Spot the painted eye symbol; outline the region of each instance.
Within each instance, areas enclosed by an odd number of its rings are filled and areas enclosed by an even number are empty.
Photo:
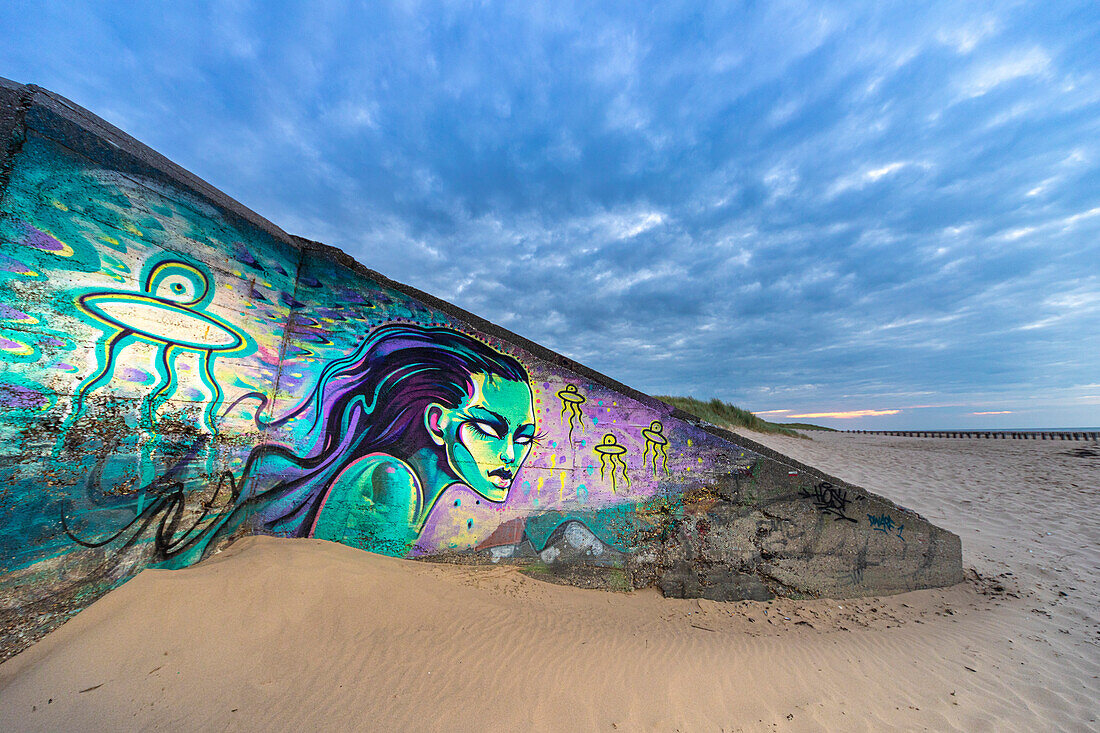
[[[502,438],[503,436],[496,426],[490,423],[475,420],[470,423],[474,428],[476,430],[486,436],[498,439]]]
[[[161,283],[158,288],[159,293],[172,299],[186,297],[191,289],[191,284],[179,278],[174,277]]]
[[[515,437],[514,442],[519,445],[527,445],[533,442],[533,436],[525,435],[520,435]]]

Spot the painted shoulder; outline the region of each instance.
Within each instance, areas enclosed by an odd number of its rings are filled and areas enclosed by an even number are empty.
[[[408,525],[414,522],[421,508],[423,494],[418,477],[406,462],[391,455],[379,453],[362,457],[347,465],[332,481],[320,506],[310,534],[316,538],[340,541],[360,547],[358,542],[348,541],[348,534],[354,526],[365,522],[376,523],[381,521],[398,525]]]
[[[400,458],[385,453],[375,453],[360,458],[349,464],[333,479],[331,492],[339,487],[346,489],[354,485],[363,487],[375,484],[405,483],[410,480],[419,490],[419,480],[410,465]]]

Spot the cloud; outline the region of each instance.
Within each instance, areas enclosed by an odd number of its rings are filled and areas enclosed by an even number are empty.
[[[668,4],[642,15],[629,3],[351,4],[120,7],[95,2],[0,4],[0,23],[10,30],[0,56],[5,75],[51,88],[98,113],[291,232],[339,246],[373,269],[445,298],[647,392],[719,397],[751,408],[782,404],[796,414],[850,413],[867,404],[938,404],[944,406],[847,420],[948,425],[990,405],[1061,426],[1088,420],[1077,385],[1094,382],[1091,354],[1100,353],[1100,283],[1093,274],[1100,255],[1100,150],[1094,141],[1100,61],[1078,9],[996,2],[981,13],[947,4],[920,13],[870,2],[835,5],[792,1],[733,8],[710,3]]]
[[[869,410],[864,410],[825,412],[798,414],[789,415],[788,417],[802,419],[821,418],[850,419],[868,417],[875,417],[900,414],[900,410]]]
[[[829,195],[833,196],[851,189],[858,189],[877,182],[882,179],[910,167],[914,167],[924,170],[929,170],[932,166],[928,162],[895,161],[883,164],[874,164],[865,168],[859,172],[841,177],[830,187]]]
[[[869,181],[874,182],[881,178],[905,167],[908,163],[900,161],[887,164],[879,168],[869,170],[864,173],[864,178]]]
[[[997,32],[999,23],[995,17],[987,16],[964,25],[956,26],[941,29],[936,34],[936,39],[948,46],[953,47],[956,52],[964,55],[969,54],[984,40]]]
[[[1021,78],[1046,76],[1050,71],[1051,59],[1043,49],[1037,47],[1024,50],[1016,50],[991,63],[984,63],[971,70],[959,84],[963,96],[972,98],[981,96],[1004,84]]]

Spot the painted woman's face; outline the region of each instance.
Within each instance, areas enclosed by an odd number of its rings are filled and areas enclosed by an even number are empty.
[[[536,432],[532,391],[527,383],[476,373],[471,379],[472,389],[463,402],[454,409],[438,404],[431,405],[425,415],[426,426],[434,441],[445,448],[449,466],[462,481],[486,499],[498,502],[505,499],[515,477],[529,453]]]

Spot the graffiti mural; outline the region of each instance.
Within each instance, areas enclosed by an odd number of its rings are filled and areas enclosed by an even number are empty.
[[[228,479],[245,445],[256,438],[254,423],[225,412],[225,396],[244,389],[270,392],[276,384],[286,309],[260,308],[248,294],[255,289],[292,287],[293,278],[260,278],[223,253],[248,246],[278,252],[289,263],[297,256],[292,247],[229,224],[215,208],[156,182],[95,167],[62,146],[32,134],[25,144],[0,206],[0,337],[10,356],[0,361],[0,395],[7,413],[0,423],[0,477],[8,497],[20,497],[1,506],[0,557],[3,571],[15,571],[75,553],[103,547],[104,553],[137,548],[155,558],[177,557],[185,549],[199,550],[194,540],[229,503],[235,491]]]
[[[196,362],[199,379],[211,394],[204,413],[204,426],[216,432],[215,418],[222,401],[222,390],[213,376],[212,364],[217,354],[247,353],[249,339],[224,320],[202,311],[212,298],[211,275],[201,266],[172,257],[147,263],[141,278],[142,289],[140,293],[125,291],[90,291],[76,297],[77,308],[105,332],[96,347],[97,368],[79,386],[73,401],[73,414],[80,414],[85,396],[112,377],[115,367],[122,362],[118,355],[130,343],[140,339],[155,345],[157,382],[143,402],[147,421],[150,426],[157,407],[175,392],[179,378],[175,363],[176,353],[190,351],[200,355]]]
[[[642,434],[645,439],[645,449],[643,453],[643,466],[651,459],[653,476],[656,478],[658,474],[658,461],[660,457],[660,471],[667,475],[671,475],[668,466],[668,442],[663,433],[663,424],[659,421],[653,421],[648,428],[641,430]]]
[[[152,561],[193,561],[235,531],[255,531],[329,539],[397,556],[477,548],[503,525],[541,512],[569,512],[610,546],[622,545],[591,512],[656,496],[673,472],[673,450],[694,454],[690,440],[663,427],[668,415],[534,357],[389,287],[384,287],[329,259],[302,260],[298,250],[261,232],[234,224],[210,205],[152,180],[96,168],[45,139],[31,137],[5,195],[3,211],[5,347],[13,356],[3,374],[3,393],[25,418],[5,425],[11,457],[30,445],[49,443],[48,461],[55,480],[43,501],[12,509],[2,539],[8,571],[79,548],[128,549],[149,546]],[[4,468],[11,484],[30,486],[44,468],[9,459]],[[683,475],[706,470],[696,458],[681,458]]]
[[[556,393],[562,403],[561,420],[567,420],[569,428],[568,438],[571,444],[573,439],[573,432],[575,425],[583,430],[583,413],[581,406],[586,402],[586,398],[578,392],[577,386],[573,384],[568,384]]]
[[[616,436],[611,433],[607,433],[599,444],[594,447],[594,451],[599,454],[601,478],[609,477],[612,494],[616,493],[616,475],[620,473],[628,488],[632,485],[627,472],[628,467],[627,460],[623,457],[627,452],[627,448],[618,443]]]
[[[713,453],[700,452],[701,432],[680,422],[670,431],[667,408],[644,404],[535,357],[329,259],[311,258],[255,229],[242,228],[205,203],[153,181],[96,168],[44,139],[31,138],[4,200],[6,346],[14,356],[3,375],[4,393],[27,417],[7,426],[9,451],[41,442],[36,426],[53,425],[49,467],[55,478],[47,499],[13,511],[3,537],[10,570],[78,548],[129,549],[147,546],[154,562],[189,563],[238,530],[321,538],[394,555],[419,555],[481,547],[501,526],[536,527],[540,545],[565,521],[582,526],[608,548],[625,549],[621,521],[603,517],[669,491],[667,480],[700,481],[713,466]],[[30,487],[43,468],[10,461],[4,466],[12,482]],[[554,527],[529,517],[562,517]]]
[[[353,353],[326,364],[311,394],[276,423],[282,425],[301,417],[309,448],[300,455],[282,445],[262,445],[250,452],[244,476],[257,475],[248,512],[265,530],[281,535],[310,536],[397,555],[409,553],[444,492],[460,486],[488,503],[502,505],[539,435],[536,428],[533,394],[526,369],[517,360],[472,337],[447,328],[389,324],[374,330]]]

